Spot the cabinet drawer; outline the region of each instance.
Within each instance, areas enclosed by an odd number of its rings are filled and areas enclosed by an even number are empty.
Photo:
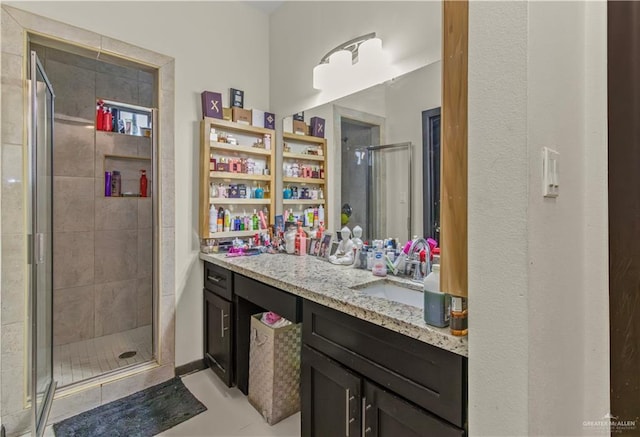
[[[224,268],[208,262],[204,262],[204,288],[228,300],[232,300],[232,273],[228,270]]]
[[[303,329],[303,342],[408,400],[448,421],[458,427],[464,428],[466,420],[466,358],[326,307],[305,300],[303,306],[304,316]]]
[[[293,322],[298,323],[302,321],[302,309],[301,298],[291,294],[238,274],[234,274],[234,294],[270,311],[272,311]]]

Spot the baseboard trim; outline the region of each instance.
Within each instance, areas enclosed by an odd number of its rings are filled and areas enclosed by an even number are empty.
[[[202,370],[206,369],[207,367],[204,359],[199,359],[182,365],[175,368],[175,373],[176,377],[182,376]]]

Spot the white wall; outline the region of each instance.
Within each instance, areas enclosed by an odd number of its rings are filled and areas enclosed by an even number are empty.
[[[270,84],[272,109],[279,115],[290,114],[326,103],[338,97],[328,93],[315,91],[312,86],[312,69],[327,52],[343,42],[373,31],[383,40],[383,48],[389,53],[391,62],[398,67],[398,76],[440,59],[441,47],[441,5],[439,1],[400,2],[396,1],[368,2],[349,1],[331,2],[316,1],[306,2],[293,1],[285,3],[270,16],[270,64],[271,80]]]
[[[128,2],[124,3],[102,2],[12,2],[13,6],[131,43],[175,58],[175,118],[176,152],[175,158],[176,222],[176,366],[202,358],[202,264],[199,260],[198,213],[198,191],[199,123],[201,116],[200,93],[204,90],[223,92],[223,103],[228,106],[228,88],[233,87],[245,90],[245,108],[269,109],[269,20],[266,14],[241,2]]]
[[[528,289],[528,248],[527,219],[528,201],[527,102],[527,4],[523,2],[471,2],[469,6],[468,155],[469,379],[469,430],[471,436],[486,436],[495,435],[520,436],[528,434],[528,344],[529,338],[527,305]]]
[[[471,435],[588,435],[599,431],[583,427],[583,420],[601,420],[609,406],[608,330],[606,156],[606,9],[605,3],[562,2],[501,3],[470,3],[469,59],[469,283],[470,313],[469,355],[470,413],[469,424]],[[544,145],[560,151],[560,195],[556,200],[542,199],[541,152]]]

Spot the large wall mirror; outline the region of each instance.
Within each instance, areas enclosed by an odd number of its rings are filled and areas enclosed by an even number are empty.
[[[441,61],[436,61],[391,80],[319,106],[303,109],[306,123],[313,117],[324,118],[328,152],[333,163],[328,170],[332,188],[329,194],[330,224],[334,232],[342,226],[361,226],[367,240],[391,237],[404,241],[416,236],[436,237],[439,196],[439,143],[436,139],[434,128],[439,126],[430,115],[438,113],[441,105]],[[424,203],[424,193],[429,193],[429,203]]]

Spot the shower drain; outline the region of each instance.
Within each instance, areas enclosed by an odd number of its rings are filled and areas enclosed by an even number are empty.
[[[137,353],[136,351],[128,351],[119,355],[119,359],[125,359],[134,357]]]

